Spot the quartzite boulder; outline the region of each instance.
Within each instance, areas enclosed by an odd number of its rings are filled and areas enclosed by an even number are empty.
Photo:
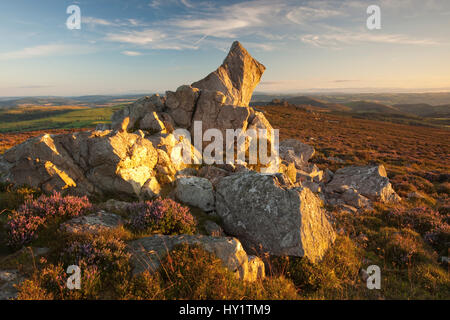
[[[114,113],[111,119],[112,123],[111,125],[112,129],[117,130],[122,129],[129,131],[133,131],[139,125],[139,120],[143,118],[147,113],[158,111],[162,111],[161,98],[157,95],[150,97],[146,96],[138,100],[132,104]],[[124,127],[123,121],[128,117],[128,123]]]
[[[206,212],[214,211],[215,204],[213,188],[212,183],[208,179],[204,178],[191,176],[191,177],[182,177],[177,178],[176,183],[175,194],[178,200],[182,202],[199,208]]]
[[[158,155],[151,142],[139,135],[128,133],[124,131],[93,131],[59,135],[43,135],[29,140],[6,151],[0,158],[0,180],[6,182],[12,182],[18,185],[24,184],[50,192],[54,190],[59,191],[70,187],[75,193],[88,195],[97,194],[112,193],[130,195],[140,195],[142,186],[152,177],[154,168],[158,159]]]
[[[175,93],[170,91],[166,92],[166,102],[165,104],[168,109],[168,112],[174,120],[176,125],[180,127],[186,128],[190,127],[193,114],[197,101],[199,94],[199,90],[196,88],[192,88],[191,86],[183,85],[178,88]]]
[[[315,151],[313,147],[303,143],[301,141],[293,139],[288,139],[280,142],[279,147],[280,158],[288,163],[294,163],[297,169],[301,169],[305,166],[310,159],[315,153]]]
[[[258,84],[265,69],[264,65],[255,60],[239,42],[235,41],[232,45],[230,50],[222,65],[215,71],[211,73],[205,78],[192,84],[192,87],[214,91],[219,91],[225,94],[227,104],[248,107],[251,99],[253,91]]]
[[[182,235],[176,236],[157,235],[140,239],[133,241],[129,244],[129,249],[132,254],[131,262],[133,266],[133,274],[141,273],[147,270],[154,273],[160,265],[161,259],[175,246],[181,244],[186,244],[190,245],[197,244],[202,246],[205,250],[214,254],[223,262],[223,265],[233,272],[242,280],[253,281],[264,278],[264,264],[260,259],[252,256],[247,255],[238,239],[227,237],[216,237],[196,235]]]
[[[389,180],[387,177],[386,171],[383,165],[379,165],[377,166],[361,166],[359,167],[355,166],[345,167],[336,171],[331,182],[327,184],[327,192],[332,193],[344,193],[348,188],[352,188],[363,196],[375,201],[387,202],[397,202],[402,199],[395,193]]]
[[[228,105],[224,104],[225,100],[225,96],[222,92],[216,91],[202,90],[199,97],[191,128],[191,134],[194,138],[194,130],[199,126],[194,122],[201,122],[202,136],[207,129],[219,129],[225,142],[226,137],[226,130],[231,129],[235,130],[240,129],[244,131],[247,130],[248,120],[251,113],[251,109],[247,107]],[[208,145],[210,142],[205,141],[204,146]]]
[[[265,175],[252,172],[242,172],[221,179],[216,188],[216,213],[222,218],[224,231],[238,238],[247,250],[252,249],[275,255],[307,256],[313,262],[319,261],[334,241],[335,235],[333,230],[325,215],[320,199],[307,188],[290,188],[281,183],[275,175]]]

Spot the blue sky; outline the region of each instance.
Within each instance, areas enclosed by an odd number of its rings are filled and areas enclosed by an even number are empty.
[[[179,85],[193,83],[218,67],[234,39],[239,40],[267,69],[257,90],[261,92],[360,91],[369,92],[450,90],[450,1],[444,0],[322,0],[236,1],[172,0],[87,0],[75,1],[53,0],[0,1],[0,96],[113,94],[162,92],[176,89]],[[82,19],[81,30],[67,30],[67,7],[73,4],[80,6]],[[373,4],[381,6],[381,30],[366,29],[367,7]]]

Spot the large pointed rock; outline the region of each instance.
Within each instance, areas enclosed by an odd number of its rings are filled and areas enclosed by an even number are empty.
[[[226,99],[225,104],[241,106],[248,106],[252,96],[253,91],[258,84],[262,75],[265,70],[265,66],[255,60],[239,42],[235,41],[232,45],[230,50],[222,65],[215,71],[211,73],[205,78],[192,84],[192,87],[214,91],[220,91],[225,95]]]

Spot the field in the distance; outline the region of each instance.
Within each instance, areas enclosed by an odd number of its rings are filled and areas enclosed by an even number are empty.
[[[26,105],[13,108],[0,110],[0,132],[16,132],[31,131],[49,129],[62,129],[85,128],[90,128],[94,127],[99,123],[109,122],[111,116],[114,111],[122,106],[106,107],[67,106],[45,106]]]

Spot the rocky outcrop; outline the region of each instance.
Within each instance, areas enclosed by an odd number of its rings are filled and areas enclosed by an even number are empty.
[[[166,92],[166,106],[168,110],[169,115],[174,119],[175,123],[178,127],[187,128],[191,127],[191,122],[193,115],[197,102],[199,95],[199,89],[189,86],[185,85],[180,87],[174,92],[170,91]]]
[[[199,208],[206,212],[214,211],[215,206],[215,202],[212,183],[208,179],[199,177],[186,177],[180,176],[176,181],[175,194],[178,200],[182,202]]]
[[[254,281],[260,278],[264,278],[264,264],[259,258],[246,256],[247,255],[238,239],[227,237],[214,237],[194,235],[171,236],[158,235],[132,241],[129,245],[129,249],[132,254],[131,262],[133,266],[133,273],[137,274],[148,270],[152,273],[159,268],[161,259],[175,246],[181,244],[186,244],[191,245],[196,244],[200,245],[206,250],[216,255],[230,271],[234,272],[237,277],[243,280],[250,281]]]
[[[156,112],[161,112],[163,108],[163,99],[157,94],[150,97],[146,96],[138,100],[132,104],[117,112],[113,114],[111,127],[115,130],[123,130],[127,131],[132,132],[139,129],[140,121],[143,117],[149,113]],[[124,124],[124,119],[129,119],[125,122]]]
[[[229,234],[235,236],[240,239],[247,250],[251,249],[277,255],[305,256],[315,262],[320,260],[334,241],[335,234],[322,209],[320,200],[307,188],[289,188],[275,176],[259,174],[254,172],[242,172],[221,179],[216,188],[216,212],[222,218],[224,230]]]
[[[184,162],[181,143],[185,143],[195,159],[200,160],[202,156],[187,139],[180,137],[178,129],[183,129],[187,136],[195,136],[195,123],[201,122],[201,134],[212,128],[226,139],[226,130],[231,129],[246,134],[251,130],[268,129],[267,135],[259,140],[270,139],[271,126],[262,112],[255,110],[248,105],[254,90],[266,68],[256,60],[236,41],[223,63],[219,68],[204,79],[189,85],[180,86],[175,92],[168,91],[164,98],[156,94],[142,98],[114,114],[111,125],[101,126],[95,131],[61,135],[44,135],[30,140],[7,151],[0,157],[0,182],[11,182],[17,185],[28,185],[48,191],[68,190],[80,194],[144,199],[158,197],[169,184],[175,190],[167,190],[179,200],[209,213],[215,212],[222,218],[224,231],[211,224],[205,226],[206,231],[215,237],[148,238],[140,244],[150,250],[161,250],[163,241],[173,244],[183,241],[201,243],[219,256],[229,268],[240,273],[242,278],[256,278],[255,274],[263,270],[258,259],[248,257],[237,239],[219,238],[225,232],[237,237],[247,249],[278,255],[305,256],[315,262],[321,259],[336,238],[321,206],[321,200],[326,200],[328,204],[341,206],[353,212],[361,208],[371,208],[371,200],[391,202],[400,200],[390,184],[383,166],[353,167],[343,168],[334,173],[329,170],[321,171],[317,165],[309,162],[315,152],[313,147],[292,138],[279,143],[279,153],[267,163],[250,163],[248,150],[251,140],[244,144],[246,158],[239,162],[218,164],[192,168]],[[107,212],[72,220],[64,228],[92,231],[103,227],[112,228],[122,222],[111,222]],[[104,209],[120,213],[124,203],[106,203]],[[206,146],[216,137],[204,137],[202,147]],[[256,174],[253,170],[269,173],[279,173],[272,175]]]
[[[211,73],[205,78],[192,84],[192,87],[198,88],[203,90],[216,91],[222,92],[225,96],[225,103],[231,105],[248,107],[253,91],[258,84],[262,75],[266,68],[260,63],[254,59],[240,43],[237,41],[232,44],[230,51],[220,67],[215,71]]]
[[[194,136],[195,122],[201,122],[202,135],[207,129],[216,129],[220,131],[225,140],[226,134],[226,129],[234,129],[232,130],[240,129],[244,131],[247,130],[248,120],[251,113],[251,109],[247,107],[228,105],[224,104],[226,99],[225,95],[221,92],[217,91],[202,90],[199,98],[193,120],[193,125],[191,128],[191,135]],[[205,142],[205,146],[210,142]]]
[[[198,174],[199,177],[202,177],[208,179],[212,184],[214,187],[220,180],[220,179],[226,176],[230,175],[230,172],[226,170],[213,166],[203,166],[203,167],[199,169]]]
[[[395,193],[387,176],[386,171],[383,165],[379,165],[377,166],[363,166],[359,167],[355,166],[345,167],[336,171],[331,182],[326,185],[327,192],[334,194],[343,194],[345,193],[350,196],[349,188],[351,188],[361,195],[374,201],[379,201],[387,203],[400,201],[402,199]]]
[[[0,158],[0,180],[6,182],[12,182],[19,185],[23,184],[42,189],[49,192],[56,190],[71,189],[76,193],[89,195],[110,193],[137,196],[142,195],[144,185],[153,175],[153,170],[158,160],[158,154],[151,142],[146,139],[141,135],[128,133],[123,131],[95,131],[61,135],[45,135],[31,139],[17,146],[6,151]]]
[[[106,212],[102,210],[97,213],[73,218],[65,223],[61,224],[60,229],[65,232],[70,233],[76,234],[85,233],[98,233],[104,231],[111,230],[119,227],[125,223],[123,219],[119,216],[115,214]]]

